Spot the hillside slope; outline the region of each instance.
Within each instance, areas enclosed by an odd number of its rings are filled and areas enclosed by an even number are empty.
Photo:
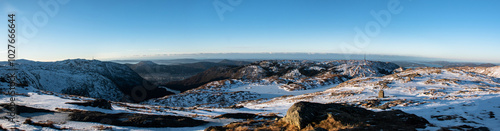
[[[304,101],[324,103],[346,103],[374,110],[399,109],[409,113],[413,113],[428,120],[439,128],[428,127],[435,131],[441,127],[448,129],[457,129],[470,130],[474,127],[481,127],[485,126],[491,129],[499,129],[500,105],[500,79],[483,74],[470,72],[468,67],[458,67],[456,68],[426,68],[408,69],[402,72],[380,77],[361,77],[349,80],[329,89],[323,91],[293,96],[280,97],[266,100],[261,100],[245,102],[237,105],[250,109],[285,109],[291,106],[294,102]],[[378,98],[378,94],[382,89],[384,93],[385,98]],[[481,72],[491,70],[487,68],[484,68]],[[285,113],[283,110],[280,112]]]
[[[163,65],[155,63],[151,61],[142,61],[136,64],[125,64],[128,66],[142,77],[147,80],[156,84],[164,84],[171,81],[177,81],[185,79],[204,71],[208,69],[213,67],[232,66],[240,66],[244,65],[249,64],[249,62],[241,61],[223,60],[219,62],[201,62],[191,63],[172,65]]]
[[[19,70],[16,72],[18,77],[16,82],[26,85],[32,86],[35,88],[47,91],[98,98],[116,101],[138,101],[132,97],[132,89],[135,88],[139,89],[143,88],[146,95],[146,99],[149,98],[164,96],[164,95],[173,94],[163,89],[151,88],[152,84],[142,78],[128,67],[124,65],[111,62],[105,62],[94,60],[72,59],[73,60],[68,60],[53,62],[37,62],[25,60],[20,60],[16,61],[16,66]],[[0,66],[0,79],[6,79],[8,71],[5,65],[7,63],[3,63],[4,66]]]

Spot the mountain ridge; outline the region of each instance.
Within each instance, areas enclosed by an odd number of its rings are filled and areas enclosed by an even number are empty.
[[[104,62],[96,60],[74,59],[70,59],[66,60],[53,62],[38,62],[26,60],[21,60],[14,65],[19,69],[17,73],[18,77],[17,83],[28,85],[31,85],[36,88],[48,91],[99,98],[116,101],[132,101],[141,102],[133,98],[132,90],[135,88],[144,88],[154,86],[149,82],[145,80],[127,66],[112,62]],[[165,91],[164,89],[153,88],[150,90],[145,90],[144,93],[147,94],[145,99],[167,95],[173,93]],[[0,69],[0,76],[7,79],[7,66],[2,66]]]

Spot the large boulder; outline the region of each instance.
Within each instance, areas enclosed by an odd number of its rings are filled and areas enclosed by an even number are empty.
[[[361,108],[345,104],[331,103],[333,104],[325,104],[306,102],[298,102],[288,109],[286,116],[281,120],[291,125],[303,129],[310,125],[310,126],[318,128],[322,127],[321,123],[329,122],[330,123],[340,123],[340,125],[350,125],[354,127],[351,127],[357,129],[380,130],[380,129],[387,130],[415,130],[415,128],[425,128],[428,121],[425,119],[415,115],[406,113],[400,110],[385,111],[379,112],[375,112]]]
[[[323,108],[324,108],[323,105],[314,103],[304,102],[298,102],[288,109],[287,114],[282,120],[290,124],[298,127],[301,128],[305,127],[309,123],[316,119],[315,117],[316,117],[322,113],[318,111]]]

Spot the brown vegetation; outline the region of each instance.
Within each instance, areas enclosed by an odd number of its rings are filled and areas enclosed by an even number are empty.
[[[54,126],[55,122],[49,120],[45,121],[42,121],[34,122],[30,119],[26,119],[23,123],[23,124],[27,124],[36,126],[47,127],[54,129],[61,130],[66,129],[68,128],[61,128]]]

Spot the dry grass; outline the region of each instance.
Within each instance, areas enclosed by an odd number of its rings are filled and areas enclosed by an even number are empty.
[[[441,74],[442,72],[442,70],[438,69],[431,71],[428,73],[433,74]]]
[[[395,75],[395,80],[399,80],[403,82],[401,83],[407,83],[415,79],[415,77],[421,77],[422,75],[418,73],[414,72],[409,72],[411,73],[399,75]]]
[[[335,130],[350,129],[361,126],[358,124],[352,125],[348,124],[344,124],[339,121],[336,120],[329,114],[328,118],[319,122],[318,124],[313,123],[314,126],[311,125],[301,130],[311,130],[315,128],[321,128],[331,130]],[[312,129],[309,129],[310,128]]]
[[[289,101],[312,101],[315,97],[317,95],[313,95],[309,94],[310,95],[306,95],[302,96],[289,99]]]
[[[441,91],[443,90],[435,89],[426,89],[428,90],[423,90],[425,91],[421,94],[433,96],[443,96],[447,94],[448,94],[448,93]]]
[[[362,90],[358,91],[347,90],[349,91],[344,91],[334,92],[330,93],[330,97],[344,98],[347,97],[352,96],[357,94],[361,94]]]
[[[97,126],[91,126],[97,130],[112,130],[112,127],[110,126],[106,126],[101,125]]]
[[[22,96],[29,97],[31,96],[25,93],[15,93],[14,96]],[[12,95],[7,92],[2,91],[1,94],[6,95]]]
[[[267,120],[251,120],[243,122],[235,122],[219,128],[222,128],[218,130],[235,131],[253,131],[251,130],[260,131],[262,130],[267,131],[307,131],[311,130],[315,128],[321,128],[331,130],[335,130],[352,129],[363,125],[359,124],[344,124],[339,121],[335,120],[332,115],[329,115],[328,118],[318,122],[313,122],[306,127],[302,129],[299,129],[298,127],[288,123],[283,120],[277,120],[273,121]]]
[[[453,84],[457,85],[460,80],[456,79],[430,79],[426,81],[425,80],[424,84],[439,84],[448,86],[452,84]]]
[[[300,130],[297,127],[287,123],[281,120],[279,120],[272,122],[267,125],[259,127],[256,127],[255,130],[259,130],[276,131],[295,131]]]
[[[23,122],[23,124],[27,124],[36,126],[47,127],[60,130],[62,129],[54,126],[55,122],[49,120],[45,121],[42,121],[34,122],[30,119],[29,118],[27,119]]]
[[[283,131],[281,130],[290,131],[309,131],[314,129],[315,128],[321,128],[331,130],[335,130],[352,129],[361,125],[357,124],[353,125],[348,124],[344,124],[339,121],[335,120],[330,114],[327,118],[319,122],[313,122],[304,128],[300,129],[296,126],[287,123],[282,120],[279,120],[269,124],[269,125],[254,128],[254,130],[259,130],[278,131]]]
[[[333,88],[344,87],[351,86],[356,87],[361,83],[363,83],[371,80],[374,78],[359,79],[362,77],[357,77],[359,78],[355,78],[344,82],[339,84],[339,85]]]
[[[83,110],[76,109],[62,108],[55,108],[55,110],[62,112],[76,112],[85,111]]]
[[[381,89],[385,89],[390,87],[388,86],[387,85],[393,82],[390,80],[383,80],[381,81],[377,81],[375,84],[375,86],[377,86]]]
[[[241,130],[250,130],[255,129],[262,126],[268,125],[274,122],[270,120],[247,120],[249,121],[239,122],[234,122],[229,124],[225,126],[224,125],[225,130],[234,130],[232,131]]]
[[[249,128],[245,126],[242,126],[235,128],[234,131],[249,131]]]

